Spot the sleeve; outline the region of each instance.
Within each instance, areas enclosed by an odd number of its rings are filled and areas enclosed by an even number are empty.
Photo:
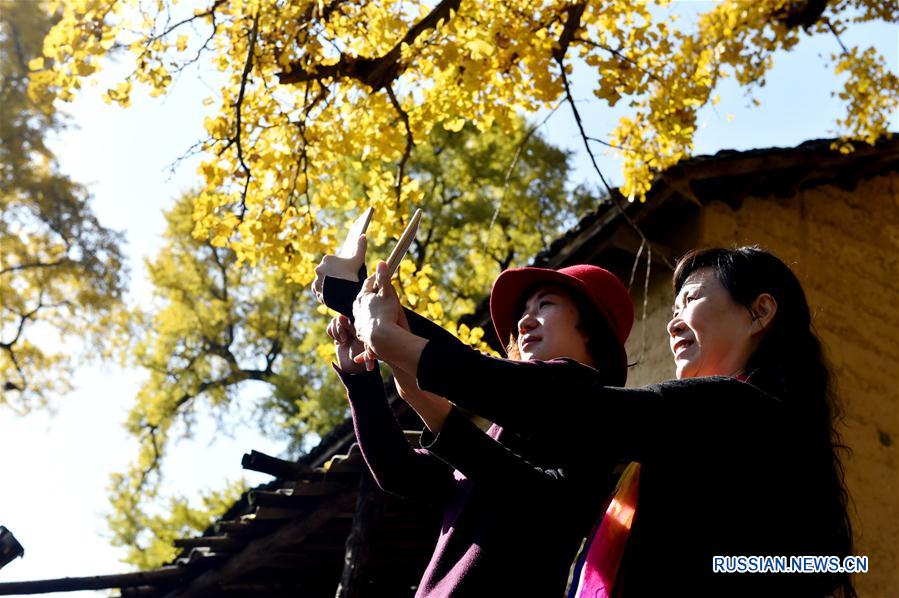
[[[322,284],[322,300],[326,306],[348,317],[351,321],[353,320],[352,307],[355,299],[362,287],[363,282],[366,277],[366,269],[364,265],[359,270],[357,281],[351,281],[334,277],[326,276]]]
[[[353,321],[352,307],[355,299],[362,287],[362,282],[366,277],[366,271],[364,265],[359,274],[359,281],[352,281],[331,277],[326,277],[322,286],[322,297],[326,306],[344,315]],[[442,338],[446,340],[455,338],[451,333],[426,318],[407,308],[403,308],[412,333],[425,339]]]
[[[407,440],[388,403],[382,380],[378,371],[355,374],[347,374],[335,366],[335,370],[345,385],[350,403],[356,438],[365,461],[375,481],[381,489],[397,495],[437,506],[442,505],[449,493],[452,480],[452,468],[424,449],[413,449]]]
[[[443,396],[461,407],[520,434],[533,438],[541,437],[571,451],[590,451],[611,459],[645,461],[690,448],[715,449],[720,441],[747,431],[755,432],[778,407],[780,402],[749,384],[730,378],[702,378],[672,381],[640,388],[603,387],[600,372],[570,359],[544,361],[517,361],[487,357],[457,340],[431,339],[422,351],[417,372],[418,385],[423,389]]]
[[[500,486],[507,488],[527,488],[531,490],[565,483],[561,470],[538,467],[507,448],[479,428],[455,408],[452,408],[439,434],[435,435],[425,429],[421,437],[421,445],[436,456],[477,484]]]

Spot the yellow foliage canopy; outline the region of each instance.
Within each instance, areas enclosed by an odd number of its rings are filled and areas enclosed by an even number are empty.
[[[335,207],[371,203],[379,213],[373,234],[380,238],[396,236],[423,195],[405,169],[412,146],[423,143],[434,126],[455,132],[469,122],[483,132],[496,125],[509,131],[516,114],[550,106],[564,97],[573,59],[581,59],[595,71],[594,94],[612,105],[626,99],[634,113],[621,121],[609,140],[621,150],[624,166],[622,193],[631,199],[643,199],[657,173],[691,153],[698,110],[712,101],[719,80],[732,75],[744,87],[763,84],[775,51],[791,48],[807,35],[838,35],[855,22],[898,20],[896,6],[876,0],[841,0],[825,3],[797,0],[727,0],[716,3],[688,30],[679,29],[663,9],[669,1],[504,0],[423,2],[213,0],[191,13],[156,1],[68,0],[58,3],[62,18],[45,39],[43,69],[33,74],[32,97],[49,111],[55,98],[68,99],[111,50],[127,48],[133,54],[135,70],[107,94],[108,100],[127,106],[133,81],[164,94],[175,74],[206,52],[228,80],[217,99],[219,111],[207,120],[206,159],[200,169],[206,185],[194,203],[195,235],[234,249],[240,259],[276,263],[294,282],[309,283],[317,257],[335,246],[335,233],[353,214],[327,219]],[[899,106],[899,82],[872,49],[851,48],[834,58],[836,70],[848,74],[841,97],[847,104],[847,115],[837,123],[846,139],[871,143],[886,132],[888,116]],[[366,175],[364,189],[353,189],[341,179],[348,157]]]
[[[718,3],[701,18],[695,31],[680,31],[661,10],[669,0],[600,2],[575,1],[391,2],[216,0],[182,18],[169,20],[168,5],[132,0],[68,0],[61,3],[63,18],[47,38],[44,51],[51,65],[35,77],[34,98],[70,97],[82,78],[98,68],[97,58],[118,46],[131,48],[137,67],[128,78],[164,92],[176,71],[203,49],[215,51],[214,62],[229,75],[218,117],[208,122],[211,158],[205,169],[210,194],[225,192],[198,206],[198,232],[207,232],[220,217],[221,200],[236,200],[228,191],[246,191],[242,206],[254,219],[296,203],[291,194],[310,197],[290,231],[311,227],[317,209],[325,200],[308,187],[323,182],[342,155],[362,151],[389,165],[401,160],[407,138],[419,143],[436,124],[455,131],[466,121],[482,128],[507,121],[514,112],[550,105],[563,94],[562,67],[575,54],[596,68],[595,94],[612,104],[628,96],[638,115],[613,135],[636,156],[625,167],[625,192],[641,194],[659,168],[672,163],[689,151],[696,110],[707,103],[719,79],[732,73],[743,86],[761,82],[770,67],[773,51],[792,48],[805,33],[839,33],[853,23],[875,20],[896,22],[896,8],[875,0],[841,0],[821,9],[820,3],[797,0],[729,0]],[[896,107],[896,81],[883,67],[882,57],[865,51],[847,50],[842,57],[855,63],[845,91],[852,98],[872,91],[865,79],[875,83],[882,102],[849,101],[855,117],[841,122],[848,137],[867,140],[883,133],[873,115]],[[269,254],[265,233],[241,240],[249,252]],[[130,87],[122,85],[108,93],[111,100],[126,104]],[[189,43],[185,31],[202,23],[208,35]],[[372,198],[387,201],[389,186],[372,191]]]

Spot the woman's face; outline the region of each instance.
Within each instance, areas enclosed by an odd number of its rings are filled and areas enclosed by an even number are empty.
[[[578,328],[580,317],[576,304],[566,291],[556,285],[546,285],[537,288],[528,298],[517,326],[518,333],[517,342],[521,360],[548,360],[564,357],[571,358],[586,364],[593,364],[586,345],[587,339],[584,333]]]
[[[742,373],[758,342],[754,332],[752,315],[746,307],[734,301],[729,292],[720,282],[711,268],[701,268],[690,274],[677,295],[673,306],[674,316],[667,326],[678,379],[717,375],[731,376]]]

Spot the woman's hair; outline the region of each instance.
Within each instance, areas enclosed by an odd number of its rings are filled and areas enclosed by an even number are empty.
[[[593,361],[593,365],[600,371],[603,384],[609,386],[624,386],[627,375],[625,355],[616,336],[597,308],[579,292],[560,286],[558,287],[575,303],[579,316],[578,328],[587,337],[586,348]],[[510,359],[521,360],[518,344],[518,331],[516,323],[506,344],[506,353]],[[517,306],[515,314],[522,314],[527,301],[541,285],[536,285],[526,290]],[[622,363],[616,363],[620,359]]]
[[[842,407],[834,391],[830,372],[824,356],[821,343],[814,329],[808,304],[800,283],[788,266],[770,252],[758,246],[746,246],[733,249],[712,248],[691,251],[678,261],[673,277],[675,297],[691,273],[704,268],[710,269],[736,302],[746,307],[752,315],[752,303],[762,293],[770,294],[778,304],[775,316],[758,347],[750,357],[745,370],[753,384],[788,402],[807,426],[797,431],[817,458],[810,465],[814,479],[826,480],[826,494],[831,500],[826,520],[821,527],[835,534],[834,553],[843,556],[852,554],[852,532],[847,510],[848,498],[840,452],[848,449],[841,442],[836,426],[843,416]],[[850,578],[847,574],[835,577],[834,584],[843,597],[855,597]]]

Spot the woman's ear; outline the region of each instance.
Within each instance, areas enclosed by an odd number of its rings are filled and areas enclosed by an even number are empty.
[[[776,301],[772,295],[768,293],[761,293],[753,302],[751,308],[753,333],[758,333],[767,331],[773,323],[778,307]]]

